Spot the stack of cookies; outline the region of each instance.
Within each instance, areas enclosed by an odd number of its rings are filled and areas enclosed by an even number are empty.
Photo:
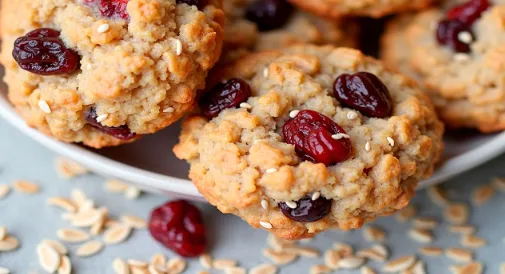
[[[154,134],[185,116],[179,142],[173,149],[177,157],[190,163],[190,178],[207,200],[223,212],[238,215],[254,227],[261,227],[287,239],[310,237],[329,228],[354,229],[379,216],[392,214],[408,204],[419,181],[431,176],[442,155],[444,126],[472,128],[488,133],[505,128],[505,0],[438,1],[434,0],[65,0],[4,0],[1,10],[2,51],[0,60],[6,69],[5,81],[9,87],[9,99],[29,125],[59,140],[99,148],[132,142],[147,134]],[[389,18],[380,51],[384,63],[360,52],[360,37],[377,35],[362,27],[358,17]]]

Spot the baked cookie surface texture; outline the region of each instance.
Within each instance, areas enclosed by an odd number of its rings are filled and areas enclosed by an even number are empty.
[[[174,148],[177,157],[190,163],[190,178],[205,197],[222,212],[238,215],[254,227],[264,227],[282,238],[293,239],[308,237],[330,228],[350,229],[359,227],[378,216],[391,214],[408,205],[418,181],[430,175],[442,152],[443,125],[438,119],[429,98],[408,78],[386,70],[381,63],[352,49],[327,46],[298,45],[278,51],[269,51],[248,55],[215,73],[215,84],[199,103],[203,115],[190,117],[184,121],[179,143]]]

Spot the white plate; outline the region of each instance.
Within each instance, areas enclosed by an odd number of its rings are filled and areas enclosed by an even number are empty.
[[[62,155],[82,164],[95,172],[108,177],[113,177],[137,184],[141,188],[150,191],[159,192],[188,199],[203,200],[203,198],[187,178],[188,168],[186,163],[175,158],[171,149],[177,141],[179,129],[178,124],[168,128],[154,135],[145,137],[135,143],[114,148],[108,148],[100,150],[90,150],[77,145],[62,143],[48,137],[29,127],[25,123],[16,113],[6,98],[6,86],[0,85],[0,115],[21,131],[43,145]],[[433,177],[420,183],[420,188],[442,182],[454,176],[479,165],[497,156],[505,151],[505,133],[488,135],[461,133],[446,137],[446,151],[444,157],[444,161],[439,167]]]

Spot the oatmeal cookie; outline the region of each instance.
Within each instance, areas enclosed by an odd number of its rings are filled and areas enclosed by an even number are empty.
[[[5,81],[9,87],[9,97],[16,109],[29,125],[62,141],[82,143],[96,148],[115,145],[134,140],[141,135],[153,133],[173,123],[193,106],[198,89],[204,88],[207,73],[220,57],[223,38],[224,15],[221,0],[201,1],[209,4],[196,6],[200,1],[186,1],[194,5],[189,5],[181,0],[20,0],[16,1],[3,1],[1,13],[2,29],[2,51],[0,59],[6,69]]]
[[[350,229],[359,227],[378,216],[391,214],[408,205],[418,181],[431,175],[442,151],[443,124],[438,120],[429,98],[410,79],[386,70],[380,62],[352,49],[327,46],[298,45],[280,50],[250,54],[217,72],[214,86],[199,102],[203,115],[192,116],[184,121],[179,143],[173,148],[176,156],[191,163],[190,178],[205,197],[222,212],[238,215],[254,227],[264,227],[280,237],[291,239],[309,237],[328,228]]]
[[[505,24],[505,0],[472,0],[467,2],[455,1],[447,1],[446,5],[440,9],[433,9],[417,14],[403,16],[392,21],[389,25],[382,41],[382,58],[388,66],[398,69],[418,80],[428,91],[441,117],[450,128],[474,128],[484,132],[493,132],[505,129]]]
[[[278,49],[298,43],[327,44],[349,47],[357,47],[358,25],[354,20],[327,20],[294,8],[284,0],[229,0],[224,2],[224,9],[226,16],[224,43],[225,49],[223,58],[225,62],[235,59],[248,52],[265,50]]]
[[[309,0],[288,0],[299,7],[318,15],[326,17],[336,18],[344,16],[364,16],[378,18],[383,17],[387,15],[416,10],[420,10],[440,1],[441,0]]]

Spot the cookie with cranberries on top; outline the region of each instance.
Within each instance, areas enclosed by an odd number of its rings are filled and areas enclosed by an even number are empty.
[[[207,73],[218,60],[222,49],[224,17],[221,0],[28,0],[3,1],[1,13],[2,52],[0,59],[6,70],[5,81],[9,86],[8,96],[17,111],[29,125],[61,141],[81,143],[97,148],[130,142],[142,135],[154,133],[172,124],[194,106],[197,91],[204,88]]]
[[[485,133],[505,130],[505,124],[505,64],[505,0],[469,0],[467,1],[448,1],[440,8],[432,9],[418,14],[406,15],[393,20],[388,26],[382,41],[382,59],[391,67],[401,71],[418,80],[431,97],[442,120],[451,128],[473,128]]]
[[[283,48],[298,43],[327,44],[350,47],[357,47],[358,29],[358,23],[352,20],[331,20],[322,18],[300,10],[293,6],[286,0],[229,0],[224,2],[224,9],[226,16],[224,41],[223,62],[228,62],[248,52]]]
[[[350,229],[357,228],[379,216],[391,214],[406,206],[412,197],[417,183],[431,174],[442,152],[443,125],[438,119],[430,100],[414,82],[403,76],[388,70],[378,61],[352,49],[326,46],[298,45],[281,50],[263,52],[247,55],[212,75],[213,84],[199,102],[203,114],[187,118],[183,123],[180,141],[174,148],[177,157],[190,163],[190,178],[205,197],[222,212],[238,215],[254,227],[267,229],[282,238],[293,239],[309,237],[330,228]]]
[[[345,16],[361,16],[378,18],[393,14],[419,10],[429,7],[429,6],[440,2],[442,0],[309,0],[287,0],[290,2],[302,9],[303,9],[320,16],[332,18],[339,18]]]

